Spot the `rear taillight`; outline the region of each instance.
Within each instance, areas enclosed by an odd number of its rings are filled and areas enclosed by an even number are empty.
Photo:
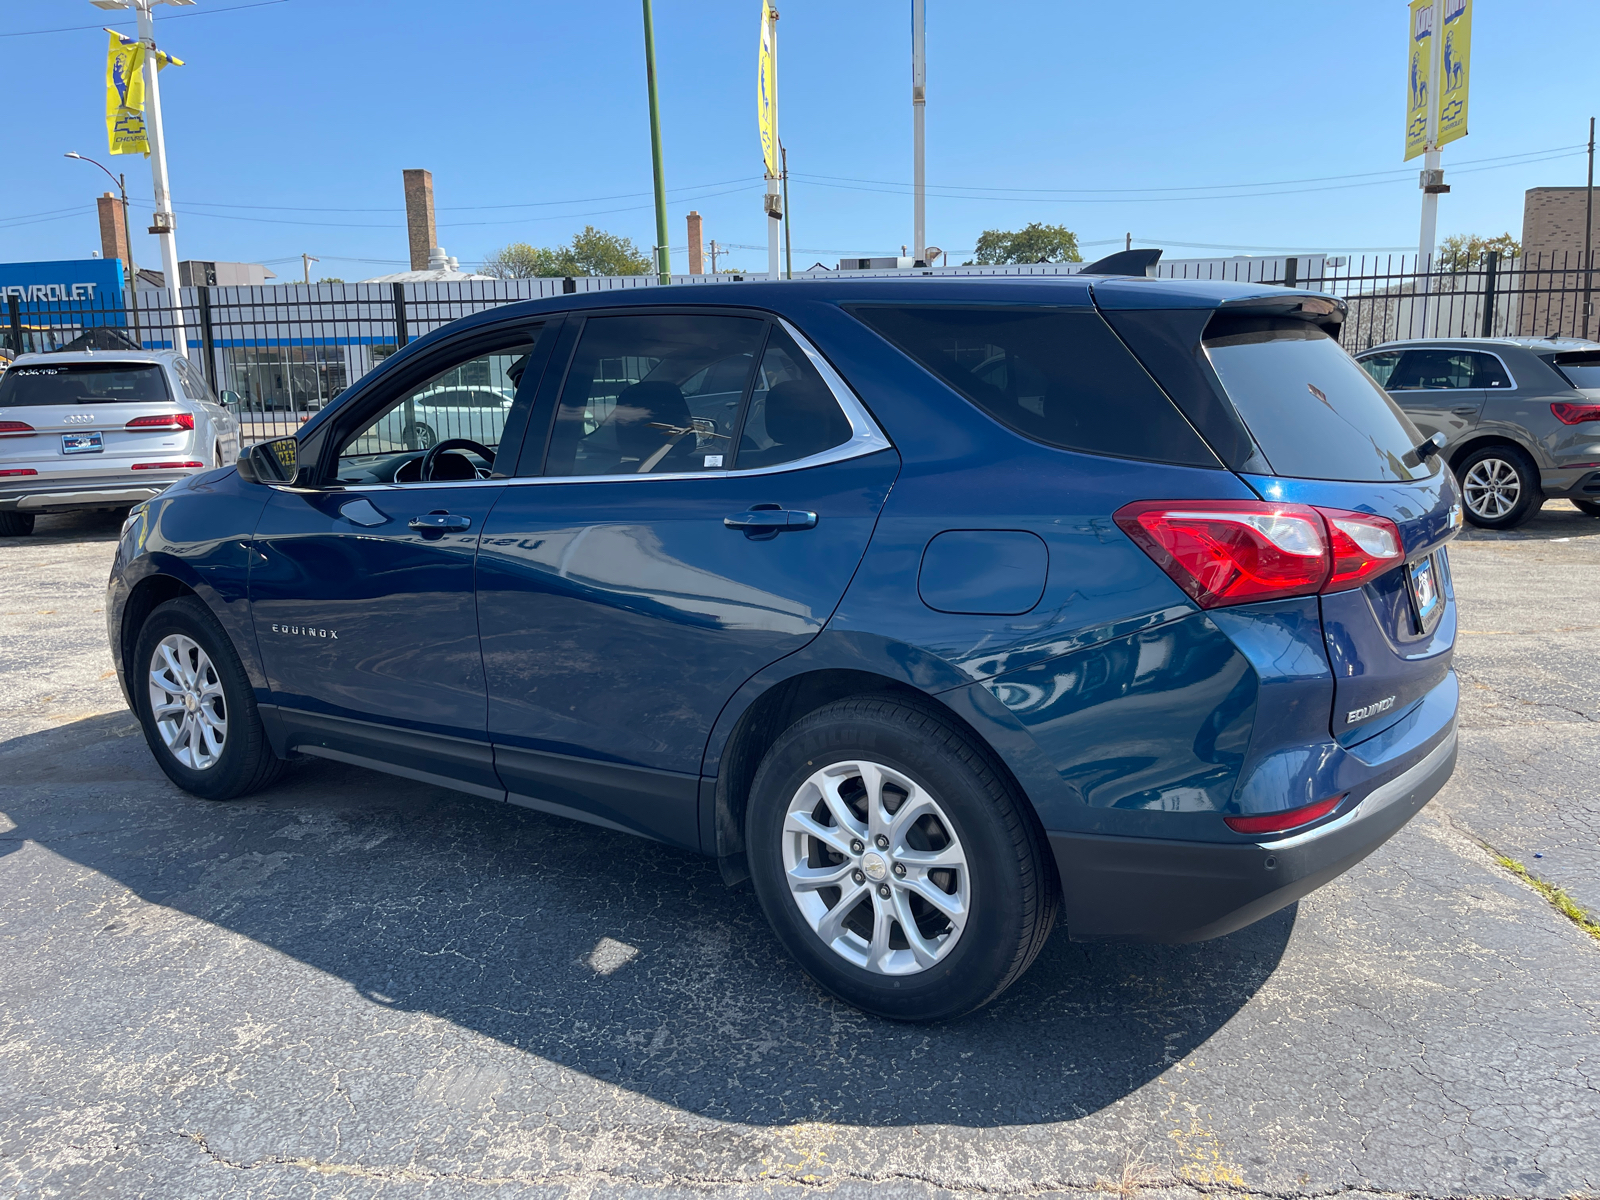
[[[132,465],[131,470],[168,470],[202,468],[205,464],[200,461],[169,461],[165,462],[137,463]]]
[[[1333,811],[1343,799],[1342,795],[1294,809],[1272,814],[1244,816],[1224,816],[1225,823],[1236,832],[1251,834],[1282,832],[1316,821]]]
[[[1397,525],[1385,518],[1343,510],[1317,509],[1328,524],[1333,560],[1329,581],[1320,589],[1324,592],[1341,591],[1361,586],[1400,563],[1403,556],[1402,542]]]
[[[1552,403],[1550,407],[1553,414],[1559,421],[1571,425],[1593,421],[1600,421],[1600,404],[1581,404],[1562,401]]]
[[[33,469],[0,469],[0,477],[33,476],[37,475],[37,470]]]
[[[132,430],[164,430],[168,431],[189,430],[194,429],[194,417],[188,413],[173,413],[175,414],[152,415],[133,418],[127,422],[125,428]]]
[[[1363,584],[1403,561],[1403,550],[1397,526],[1386,519],[1365,514],[1300,505],[1245,501],[1142,501],[1124,506],[1113,516],[1117,523],[1202,609],[1349,589]]]
[[[31,426],[23,421],[0,421],[0,437],[20,437],[33,436],[37,431]]]

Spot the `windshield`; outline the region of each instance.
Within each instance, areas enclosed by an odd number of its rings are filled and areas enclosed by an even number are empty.
[[[1276,475],[1288,477],[1354,481],[1405,481],[1429,477],[1432,466],[1406,458],[1423,439],[1411,422],[1362,368],[1322,329],[1301,321],[1249,316],[1218,316],[1208,328],[1203,345],[1227,393]]]
[[[0,408],[30,406],[136,402],[143,403],[168,401],[172,398],[162,369],[156,363],[114,363],[108,362],[13,366],[0,377]]]
[[[1584,389],[1600,389],[1600,351],[1588,351],[1586,352],[1574,352],[1549,356],[1546,360],[1560,372],[1574,387]]]

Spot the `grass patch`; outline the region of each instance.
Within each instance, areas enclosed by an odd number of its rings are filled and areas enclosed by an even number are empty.
[[[1496,863],[1526,883],[1546,899],[1553,907],[1596,940],[1600,942],[1600,922],[1579,905],[1562,889],[1539,878],[1529,871],[1524,864],[1499,853],[1491,847],[1487,847]]]

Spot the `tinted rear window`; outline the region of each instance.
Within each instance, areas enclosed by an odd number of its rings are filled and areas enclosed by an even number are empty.
[[[1097,314],[1042,307],[852,306],[849,311],[988,414],[1026,437],[1063,449],[1212,468],[1219,464],[1199,436]]]
[[[132,402],[165,402],[171,397],[162,369],[158,364],[98,363],[64,363],[13,367],[0,377],[0,407]]]
[[[1356,481],[1402,481],[1429,477],[1432,465],[1407,465],[1406,458],[1423,437],[1370,376],[1326,332],[1301,320],[1218,316],[1208,327],[1203,345],[1227,393],[1275,474],[1290,477]]]
[[[1571,352],[1552,356],[1546,359],[1575,387],[1586,389],[1600,389],[1600,351],[1592,352]]]

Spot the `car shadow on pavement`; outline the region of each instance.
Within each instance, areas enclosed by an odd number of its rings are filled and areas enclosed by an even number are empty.
[[[933,1026],[903,1025],[865,1016],[825,995],[783,954],[748,888],[728,891],[713,861],[610,831],[330,763],[304,763],[267,793],[223,805],[175,790],[155,768],[131,715],[123,711],[0,743],[0,807],[17,827],[0,835],[0,856],[32,843],[117,881],[142,900],[193,915],[347,981],[354,990],[348,1008],[325,1013],[329,1026],[349,1025],[353,1043],[366,1033],[365,1006],[430,1014],[589,1076],[708,1118],[757,1124],[818,1120],[871,1125],[947,1124],[980,1127],[1066,1120],[1088,1115],[1133,1092],[1204,1043],[1264,985],[1284,953],[1296,917],[1292,907],[1230,937],[1186,947],[1073,944],[1058,930],[1029,973],[1000,1000],[968,1018]],[[268,955],[247,968],[219,948],[220,970],[282,971]],[[111,935],[139,937],[140,921],[110,921]]]
[[[1460,540],[1474,542],[1517,541],[1567,541],[1600,537],[1600,519],[1580,511],[1568,501],[1546,501],[1542,509],[1524,524],[1513,529],[1501,531],[1477,528],[1469,524],[1461,531]]]

